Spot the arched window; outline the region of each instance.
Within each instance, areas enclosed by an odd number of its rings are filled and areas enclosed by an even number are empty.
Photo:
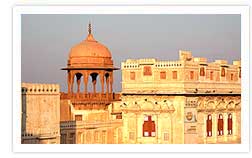
[[[232,114],[230,114],[232,113],[228,114],[228,122],[227,120],[228,128],[228,135],[231,135],[232,133]]]
[[[207,128],[206,126],[207,130],[207,136],[210,137],[212,136],[212,116],[209,114],[207,118],[206,124]]]
[[[221,114],[219,114],[218,121],[218,135],[223,135],[224,134],[223,131],[223,115]]]
[[[150,116],[146,116],[144,117],[143,130],[143,137],[155,137],[156,134],[155,129],[155,123],[156,122],[152,121],[152,117]]]

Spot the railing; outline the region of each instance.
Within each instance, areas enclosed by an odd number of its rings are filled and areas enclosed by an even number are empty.
[[[91,121],[93,122],[87,121],[61,121],[60,124],[61,129],[64,128],[91,128],[102,127],[116,125],[121,126],[122,124],[122,120],[112,120],[114,121],[108,120],[110,121]]]
[[[121,98],[121,94],[117,93],[111,93],[105,94],[99,93],[93,94],[95,93],[86,93],[88,94],[80,93],[70,93],[72,94],[64,93],[62,91],[60,98],[63,99],[67,99],[79,101],[119,101]]]

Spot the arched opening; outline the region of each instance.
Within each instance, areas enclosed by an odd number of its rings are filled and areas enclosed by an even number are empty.
[[[223,131],[223,115],[221,114],[219,114],[218,121],[218,135],[220,135],[220,136],[224,134]]]
[[[210,113],[207,117],[206,125],[207,127],[206,126],[207,130],[206,128],[207,132],[207,136],[210,137],[212,136],[212,117]]]
[[[156,136],[155,127],[155,123],[156,122],[152,121],[152,116],[148,116],[146,115],[144,116],[143,131],[143,137],[154,137]]]
[[[92,91],[95,95],[96,94],[97,88],[97,79],[98,73],[94,73],[96,72],[90,74],[91,78],[91,81],[92,85],[91,83],[92,87]]]
[[[74,79],[76,82],[76,88],[75,92],[80,93],[81,80],[82,74],[80,73],[76,73],[74,77]]]
[[[228,114],[228,118],[227,122],[228,126],[228,135],[232,135],[232,114],[230,114],[232,113]]]
[[[96,92],[97,92],[101,93],[102,89],[101,84],[101,79],[100,81],[101,76],[98,74],[96,78],[97,82],[96,83]]]
[[[105,89],[104,87],[106,93],[108,94],[109,92],[109,73],[105,73],[104,78],[105,83],[104,81],[105,84],[104,85]]]

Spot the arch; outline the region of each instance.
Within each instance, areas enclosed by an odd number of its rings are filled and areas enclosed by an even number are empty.
[[[233,131],[232,130],[233,123],[232,120],[232,113],[230,113],[228,114],[227,125],[228,125],[227,127],[228,133],[228,135],[232,135]]]
[[[234,109],[235,107],[234,101],[230,101],[226,106],[227,109]]]
[[[212,135],[212,115],[210,114],[207,115],[206,125],[207,137],[211,137]]]
[[[223,98],[222,100],[218,102],[216,107],[218,110],[222,110],[226,108],[226,103]]]
[[[154,110],[154,108],[155,108],[153,103],[150,101],[144,101],[144,103],[143,101],[141,105],[140,103],[141,109],[146,110]]]
[[[207,102],[206,105],[206,109],[211,110],[215,109],[216,107],[215,102],[212,100],[211,100]]]
[[[224,127],[223,123],[224,125],[223,120],[223,116],[224,115],[220,114],[218,116],[218,135],[220,136],[224,135],[224,132],[223,125]]]

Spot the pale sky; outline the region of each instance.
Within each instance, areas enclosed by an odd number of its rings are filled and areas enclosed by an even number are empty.
[[[92,32],[96,40],[108,47],[111,53],[116,67],[120,67],[122,61],[127,59],[150,58],[155,58],[161,60],[178,60],[178,50],[191,50],[194,57],[207,57],[209,62],[219,59],[227,60],[231,64],[233,60],[240,60],[241,56],[241,20],[240,15],[173,15],[169,14],[155,15],[67,15],[22,15],[21,34],[22,38],[21,49],[21,77],[22,82],[43,83],[58,83],[61,87],[61,91],[67,91],[67,72],[59,69],[66,67],[69,52],[72,47],[86,38],[88,22],[91,21],[92,25]],[[121,70],[114,71],[114,92],[121,92]]]

